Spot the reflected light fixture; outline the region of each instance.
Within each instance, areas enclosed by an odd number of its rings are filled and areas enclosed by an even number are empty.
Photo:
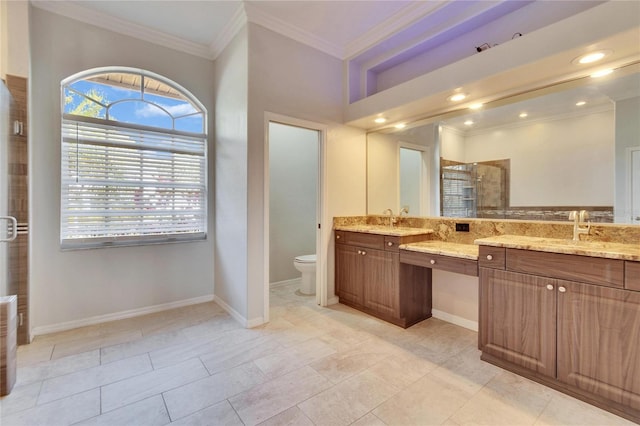
[[[601,50],[587,53],[576,58],[572,62],[575,64],[579,64],[583,65],[586,64],[590,64],[601,60],[607,56],[614,52],[609,49],[605,49]]]
[[[613,71],[613,69],[604,69],[591,74],[592,79],[593,78],[596,78],[603,77],[612,73]]]
[[[475,110],[479,109],[483,107],[483,104],[481,103],[476,103],[469,106],[469,109]]]
[[[525,118],[529,115],[525,112],[523,112],[519,114],[519,117],[521,118]]]
[[[399,123],[395,125],[395,128],[398,129],[402,129],[406,127],[406,124],[404,123]]]
[[[586,104],[586,101],[579,101],[574,105],[578,106],[582,106]]]
[[[466,120],[464,123],[464,125],[470,126],[474,124],[475,123],[471,120]]]
[[[383,117],[379,117],[374,120],[375,123],[381,124],[386,122],[386,119]]]
[[[466,98],[466,94],[462,93],[458,93],[453,95],[448,98],[450,101],[457,102],[464,100]]]

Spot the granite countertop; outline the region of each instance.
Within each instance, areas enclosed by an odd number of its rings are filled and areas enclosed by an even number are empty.
[[[425,241],[423,242],[419,242],[400,245],[399,248],[405,250],[454,257],[473,260],[477,260],[478,258],[479,249],[478,245],[447,242],[441,241]]]
[[[594,257],[635,261],[640,261],[640,244],[632,244],[609,242],[587,241],[575,241],[567,239],[544,238],[536,237],[512,235],[503,235],[499,236],[489,237],[475,240],[475,244],[488,246],[512,248],[555,253],[580,255]]]
[[[359,224],[357,225],[338,225],[334,227],[335,230],[353,232],[369,233],[374,234],[390,236],[397,236],[402,237],[402,236],[425,235],[434,233],[434,229],[421,228],[399,227],[393,227],[378,225],[369,225]]]

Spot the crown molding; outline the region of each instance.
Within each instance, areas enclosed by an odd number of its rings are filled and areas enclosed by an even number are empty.
[[[247,24],[247,15],[245,9],[245,2],[240,2],[236,10],[221,32],[219,36],[213,41],[209,47],[210,54],[213,59],[217,58],[240,30]]]
[[[439,1],[426,1],[414,2],[399,10],[393,15],[368,31],[345,46],[342,59],[347,59],[355,56],[363,51],[409,26],[423,17],[433,12],[454,0],[441,0]]]
[[[243,2],[245,12],[247,17],[247,21],[257,24],[301,43],[309,46],[341,60],[346,56],[343,48],[325,40],[286,22],[276,17],[261,11],[252,6],[250,2]]]
[[[214,59],[213,53],[209,46],[196,43],[174,36],[125,20],[92,10],[77,4],[64,1],[31,0],[32,5],[40,9],[99,27],[121,34],[159,45],[196,56],[208,59]]]

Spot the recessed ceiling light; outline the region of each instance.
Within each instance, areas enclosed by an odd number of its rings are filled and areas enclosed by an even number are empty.
[[[586,104],[586,101],[580,101],[575,104],[577,106],[582,106]]]
[[[374,120],[375,123],[381,124],[386,122],[386,119],[383,117],[379,117]]]
[[[483,107],[483,104],[481,103],[476,103],[469,106],[470,109],[475,110],[479,109]]]
[[[604,50],[595,51],[584,54],[574,59],[571,63],[583,65],[586,64],[590,64],[599,61],[613,53],[612,49],[602,49]]]
[[[605,76],[611,74],[613,71],[613,69],[604,69],[591,74],[592,79],[593,78],[597,78]]]
[[[523,112],[519,114],[519,117],[521,118],[525,118],[529,115],[525,112]]]
[[[466,98],[466,94],[462,93],[458,93],[456,94],[455,94],[450,97],[449,98],[450,101],[454,102],[458,102],[463,100]]]
[[[470,126],[474,124],[475,123],[471,120],[466,120],[464,123],[465,125]]]
[[[404,123],[399,123],[395,125],[395,128],[400,129],[402,129],[406,127],[406,124]]]

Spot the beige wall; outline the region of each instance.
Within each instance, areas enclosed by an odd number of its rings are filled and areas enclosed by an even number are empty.
[[[22,77],[28,77],[29,73],[29,51],[30,47],[29,22],[29,1],[0,1],[0,78],[4,79],[7,74]]]
[[[60,251],[60,83],[62,79],[86,69],[111,65],[130,66],[155,72],[175,81],[195,95],[209,111],[209,128],[213,130],[214,67],[212,62],[75,21],[33,7],[31,14],[32,72],[30,78],[31,131],[30,136],[30,203],[31,209],[30,246],[30,283],[32,326],[41,331],[61,326],[81,325],[83,321],[105,318],[127,311],[133,311],[158,305],[173,304],[213,297],[213,266],[214,248],[212,235],[203,242],[67,251]],[[213,212],[213,185],[209,184],[209,211]],[[207,229],[213,230],[212,214]],[[211,136],[209,152],[214,153]]]

